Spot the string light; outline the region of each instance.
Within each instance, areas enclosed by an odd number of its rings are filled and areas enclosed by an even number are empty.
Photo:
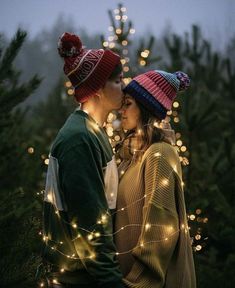
[[[33,154],[34,152],[34,148],[33,147],[29,147],[27,150],[29,154]]]

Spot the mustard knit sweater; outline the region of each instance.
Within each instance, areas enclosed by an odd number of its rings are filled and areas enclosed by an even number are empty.
[[[173,146],[164,142],[159,142],[151,145],[144,154],[141,160],[131,164],[122,176],[120,182],[117,202],[116,227],[115,242],[119,253],[118,257],[124,277],[124,281],[127,287],[140,288],[196,288],[195,274],[191,244],[187,223],[186,213],[183,188],[181,167],[177,151]],[[125,165],[125,160],[121,166]]]

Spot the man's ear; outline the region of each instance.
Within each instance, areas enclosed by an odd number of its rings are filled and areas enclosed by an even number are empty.
[[[95,93],[95,97],[96,96],[100,98],[102,97],[102,89],[100,89]]]

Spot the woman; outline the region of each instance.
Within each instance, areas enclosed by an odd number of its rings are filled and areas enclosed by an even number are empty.
[[[167,110],[170,110],[177,91],[183,90],[189,86],[189,78],[184,72],[177,72],[173,74],[162,71],[150,71],[134,78],[124,90],[126,94],[122,111],[122,125],[124,130],[128,130],[128,135],[124,141],[120,153],[123,160],[119,166],[120,180],[117,203],[115,242],[117,247],[118,257],[126,286],[136,288],[152,287],[157,288],[163,287],[168,288],[196,288],[195,280],[194,265],[185,209],[181,168],[178,154],[176,148],[166,141],[163,130],[159,128],[160,121],[166,117]]]

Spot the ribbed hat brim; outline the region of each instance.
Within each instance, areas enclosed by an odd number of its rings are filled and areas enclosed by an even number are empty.
[[[140,86],[138,82],[134,80],[132,80],[124,89],[124,93],[128,93],[130,95],[138,101],[148,110],[155,116],[160,119],[160,120],[165,118],[166,117],[167,109],[163,107],[164,106],[144,88]]]

